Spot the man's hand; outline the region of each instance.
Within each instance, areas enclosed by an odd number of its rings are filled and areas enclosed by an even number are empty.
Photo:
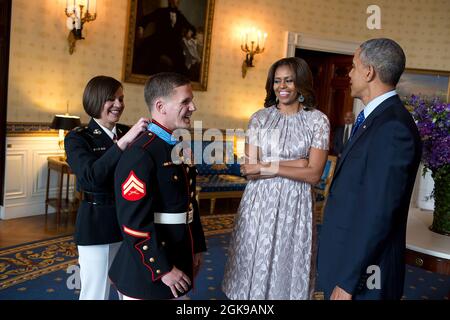
[[[175,298],[178,298],[177,290],[182,293],[186,292],[191,284],[191,282],[188,276],[183,272],[174,266],[170,272],[166,274],[161,278],[162,282],[170,288]]]
[[[348,293],[344,290],[337,286],[336,286],[333,291],[331,295],[330,300],[352,300],[352,295]]]

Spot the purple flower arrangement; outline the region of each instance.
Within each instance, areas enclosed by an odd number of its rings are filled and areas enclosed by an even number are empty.
[[[422,161],[426,169],[430,169],[432,173],[431,175],[434,181],[434,189],[432,195],[435,200],[435,206],[433,216],[433,222],[430,228],[433,231],[445,235],[450,236],[450,104],[441,102],[438,98],[429,101],[425,101],[419,97],[413,95],[407,106],[412,109],[413,118],[415,119],[423,144]]]
[[[428,102],[413,94],[408,104],[413,107],[412,114],[416,122],[423,144],[423,149],[422,160],[426,168],[431,169],[431,171],[435,171],[441,167],[450,164],[450,103],[445,103],[436,98]]]

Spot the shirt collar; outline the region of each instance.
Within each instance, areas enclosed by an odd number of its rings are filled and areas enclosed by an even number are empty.
[[[364,116],[366,120],[370,114],[383,102],[387,99],[397,94],[396,90],[392,90],[392,91],[387,92],[375,98],[368,103],[364,109]]]
[[[178,142],[176,138],[172,136],[172,131],[166,128],[153,119],[152,122],[148,125],[147,129],[155,134],[160,138],[166,142],[171,145],[175,145]]]
[[[116,126],[111,130],[110,130],[107,128],[101,125],[99,121],[97,119],[93,118],[93,119],[103,130],[113,141],[114,134],[115,135],[117,136]]]

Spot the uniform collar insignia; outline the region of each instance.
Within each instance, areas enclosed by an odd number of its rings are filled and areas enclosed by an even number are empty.
[[[101,135],[102,134],[101,130],[97,129],[96,128],[93,132],[94,135]]]

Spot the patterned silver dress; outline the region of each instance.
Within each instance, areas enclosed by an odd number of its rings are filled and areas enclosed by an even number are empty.
[[[244,192],[237,214],[234,230],[231,238],[222,288],[229,299],[310,299],[313,292],[314,281],[315,237],[313,230],[312,203],[312,193],[310,184],[279,177],[249,181]],[[327,150],[329,142],[329,121],[323,113],[315,109],[307,111],[302,110],[292,115],[283,115],[275,106],[257,111],[250,119],[249,128],[259,133],[252,135],[249,142],[262,148],[262,161],[291,160],[308,157],[310,147]],[[272,152],[276,141],[279,146],[279,155]]]

